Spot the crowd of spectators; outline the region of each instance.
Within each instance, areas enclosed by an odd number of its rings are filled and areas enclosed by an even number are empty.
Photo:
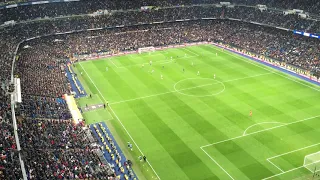
[[[314,23],[314,24],[310,29],[310,31],[316,33],[314,34],[319,34],[320,36],[320,23]]]
[[[129,50],[135,50],[140,47],[153,46],[162,46],[172,44],[202,41],[220,41],[259,54],[300,67],[307,70],[314,71],[318,71],[319,53],[319,39],[296,36],[289,32],[269,27],[265,27],[236,21],[222,20],[199,20],[177,23],[167,23],[155,25],[132,26],[128,27],[78,33],[69,35],[52,36],[42,40],[36,41],[36,47],[47,47],[49,43],[59,54],[59,58],[66,58],[73,54],[87,54],[103,52],[108,52],[112,53]]]
[[[41,26],[41,29],[45,28],[48,29],[53,32],[57,32],[59,29],[59,25],[62,25],[73,28],[90,28],[97,25],[104,27],[122,24],[129,25],[129,24],[146,23],[165,21],[165,22],[183,19],[219,18],[229,18],[240,19],[244,21],[251,21],[268,25],[292,29],[318,33],[320,22],[309,18],[304,18],[297,14],[284,15],[283,11],[273,10],[274,9],[261,10],[257,7],[241,6],[236,6],[232,8],[222,7],[217,7],[213,5],[189,6],[169,7],[155,8],[143,11],[139,9],[127,11],[109,11],[103,15],[96,15],[95,17],[84,15],[98,11],[101,6],[94,8],[90,6],[90,1],[87,5],[81,4],[74,5],[79,2],[52,3],[41,5],[27,6],[21,6],[21,11],[14,8],[0,10],[0,23],[4,23],[5,21],[14,20],[18,22],[29,19],[64,16],[64,18],[60,18],[53,20],[31,21],[24,22],[16,26],[23,28],[23,27],[32,25],[35,26]],[[67,17],[67,15],[80,15],[75,17]],[[82,3],[86,3],[86,1],[80,1]],[[47,26],[52,26],[49,28],[45,27]]]
[[[20,179],[22,176],[20,165],[19,158],[17,151],[16,143],[14,138],[14,134],[12,120],[10,101],[10,96],[8,96],[6,90],[5,86],[8,84],[10,76],[11,69],[11,65],[13,57],[15,46],[17,45],[13,36],[12,42],[3,42],[8,37],[4,34],[0,33],[0,78],[0,139],[0,179]]]
[[[96,153],[99,148],[98,146],[93,146],[86,134],[87,127],[81,123],[76,125],[72,124],[71,120],[59,120],[55,119],[51,120],[43,120],[35,118],[22,118],[18,120],[18,126],[20,142],[25,162],[26,170],[30,179],[107,179],[114,175],[108,173],[110,167],[102,163]]]
[[[133,0],[129,1],[125,0],[97,0],[93,1],[89,0],[81,0],[80,2],[74,3],[67,2],[68,5],[66,5],[68,10],[73,10],[76,12],[81,13],[93,11],[100,9],[134,9],[139,8],[142,6],[177,6],[181,5],[204,4],[219,4],[222,0]],[[229,2],[233,4],[239,4],[244,5],[255,6],[259,4],[267,5],[268,7],[280,9],[301,9],[307,12],[315,14],[320,14],[320,2],[317,0],[300,1],[296,0],[295,1],[289,0],[229,0],[223,2]],[[9,4],[23,2],[42,1],[40,0],[0,0],[0,4]],[[40,12],[45,9],[49,9],[50,5],[46,5],[48,6],[39,7]],[[53,12],[60,13],[62,12],[53,7]],[[65,10],[64,7],[62,7],[62,10]],[[62,11],[65,13],[68,11]],[[56,7],[61,6],[60,4]],[[68,6],[70,5],[75,7]],[[87,7],[86,9],[83,7]]]
[[[62,35],[52,35],[24,42],[20,45],[14,68],[14,75],[21,78],[22,102],[16,112],[18,119],[18,132],[22,149],[22,158],[25,163],[28,175],[32,180],[42,176],[47,179],[68,178],[98,178],[103,179],[109,176],[114,176],[110,172],[107,165],[100,160],[95,152],[97,148],[91,146],[84,134],[83,125],[73,125],[70,121],[71,116],[63,97],[64,93],[70,93],[70,86],[64,71],[68,58],[75,57],[80,54],[92,54],[101,52],[112,53],[136,49],[148,46],[162,46],[181,43],[208,41],[221,42],[284,62],[315,73],[320,73],[320,44],[318,39],[294,35],[290,32],[270,27],[260,26],[245,22],[228,20],[224,18],[234,18],[246,21],[257,21],[261,23],[293,29],[308,30],[315,32],[320,32],[319,22],[301,18],[297,15],[289,15],[285,16],[280,12],[268,10],[264,11],[254,8],[236,6],[232,8],[209,6],[186,6],[155,9],[144,11],[116,11],[106,15],[69,17],[21,23],[0,28],[0,79],[2,84],[10,78],[13,56],[18,43],[28,38],[76,30],[110,27],[110,28],[95,31],[84,31]],[[109,7],[106,9],[134,8],[151,3],[146,0],[137,5],[134,1],[113,1],[109,4],[105,1],[80,1],[88,5],[79,7],[72,5],[79,2],[70,2],[60,9],[60,3],[37,7],[31,11],[29,7],[23,7],[19,13],[9,10],[0,10],[0,23],[15,17],[17,21],[47,16],[54,17],[64,15],[91,13],[102,7]],[[15,143],[12,124],[9,97],[0,91],[0,179],[20,179],[22,175]],[[156,5],[168,6],[179,5],[180,1],[151,1]],[[211,17],[222,18],[215,20],[194,20]],[[311,11],[316,12],[316,8],[301,6]],[[149,24],[149,22],[171,21],[166,23]],[[215,0],[203,0],[196,2],[209,3]],[[239,3],[249,4],[254,1],[239,1]],[[190,19],[190,21],[175,22],[180,19]],[[195,3],[190,0],[184,3],[188,4]],[[295,0],[290,7],[295,7]],[[274,1],[279,7],[283,5]],[[126,27],[111,28],[122,25]]]
[[[20,179],[22,176],[19,159],[15,140],[13,132],[13,127],[11,118],[10,103],[9,105],[10,102],[6,96],[1,96],[0,99],[0,179]]]
[[[23,104],[21,104],[20,109],[21,114],[28,117],[39,118],[45,118],[60,119],[64,120],[65,119],[70,119],[71,117],[65,101],[63,98],[55,97],[41,96],[29,95],[25,95],[25,93],[22,97],[23,101]]]

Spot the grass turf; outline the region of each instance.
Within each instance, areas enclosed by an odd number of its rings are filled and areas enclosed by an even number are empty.
[[[189,47],[170,49],[149,53],[129,55],[91,61],[81,62],[76,65],[77,72],[84,72],[80,79],[90,93],[98,95],[102,101],[107,101],[111,104],[109,110],[113,117],[111,123],[123,142],[132,141],[127,131],[148,159],[158,176],[162,179],[194,179],[198,180],[211,179],[261,179],[270,177],[270,179],[295,179],[313,174],[302,166],[305,155],[320,151],[320,141],[318,137],[320,130],[320,104],[319,87],[308,83],[234,54],[209,45]],[[90,115],[86,117],[89,122],[108,119]],[[148,179],[157,177],[150,170],[141,173]],[[134,145],[134,152],[129,152],[135,159],[140,153]],[[249,110],[253,111],[253,116],[249,117]]]

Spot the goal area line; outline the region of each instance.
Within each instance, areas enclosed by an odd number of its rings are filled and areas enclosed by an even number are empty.
[[[297,170],[303,168],[305,168],[309,171],[313,173],[312,171],[305,167],[306,166],[311,165],[317,163],[319,163],[320,161],[320,160],[309,164],[300,166],[295,168],[293,168],[289,170],[276,174],[272,176],[267,177],[261,180],[265,180],[273,178],[281,175],[284,174]],[[320,171],[319,169],[318,171],[315,172],[317,172]]]
[[[280,157],[281,157],[285,155],[300,151],[306,149],[320,145],[320,143],[316,143],[308,146],[305,146],[305,147],[290,151],[289,151],[285,153],[280,154],[272,157],[267,158],[268,163],[269,162],[282,172],[285,172],[274,163],[270,160]],[[318,162],[313,162],[315,163],[311,163],[306,165],[305,164],[302,166],[307,166]],[[315,154],[317,153],[313,153],[311,154],[307,154],[310,155]],[[309,170],[308,167],[307,169]],[[299,167],[301,167],[300,165]]]

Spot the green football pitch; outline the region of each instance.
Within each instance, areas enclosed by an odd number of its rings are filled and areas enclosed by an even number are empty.
[[[82,62],[77,63],[75,68],[78,73],[83,72],[79,78],[85,87],[86,91],[93,94],[95,98],[110,104],[109,110],[87,113],[86,118],[88,124],[106,120],[113,127],[112,132],[119,135],[119,140],[123,142],[121,146],[126,151],[126,142],[130,140],[134,145],[133,151],[128,153],[141,168],[142,179],[183,180],[235,179],[239,180],[254,179],[310,179],[314,174],[303,165],[305,156],[320,151],[320,88],[317,86],[240,56],[210,45],[200,45],[162,50],[150,53],[127,55]],[[142,153],[147,156],[148,163],[141,165],[137,158]],[[252,110],[252,118],[248,115]],[[320,165],[314,164],[320,169]]]

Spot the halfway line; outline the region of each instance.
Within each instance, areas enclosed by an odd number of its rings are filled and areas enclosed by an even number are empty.
[[[137,100],[153,97],[162,95],[172,93],[178,92],[175,90],[172,91],[169,91],[161,93],[145,96],[131,99],[120,101],[112,103],[110,103],[111,105],[127,102]],[[240,78],[234,79],[223,81],[220,82],[230,82],[240,80],[251,78],[255,77],[262,76],[270,74],[273,74],[273,72],[269,72],[267,73],[259,74],[251,76]],[[181,91],[188,90],[197,88],[211,85],[217,84],[221,83],[219,82],[220,83],[216,83],[201,85],[188,88],[185,88],[178,91]]]

